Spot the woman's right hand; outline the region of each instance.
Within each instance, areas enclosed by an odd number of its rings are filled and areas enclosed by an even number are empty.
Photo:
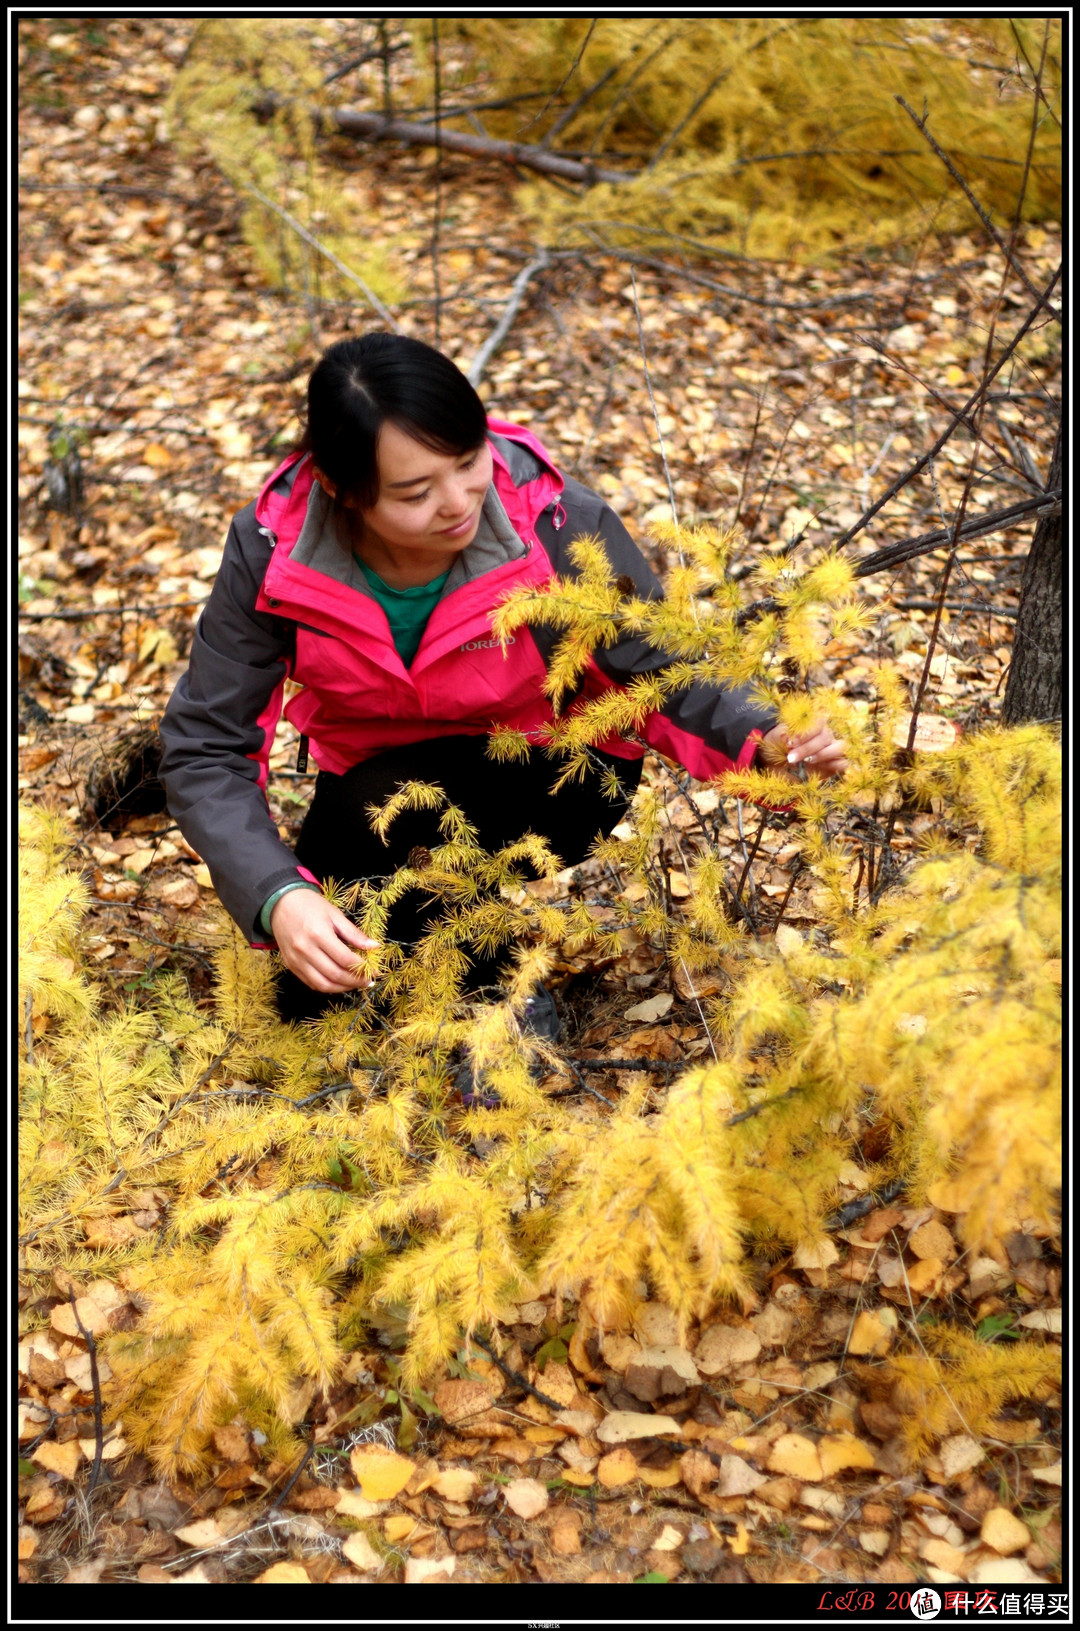
[[[376,947],[378,943],[369,939],[358,930],[348,917],[316,890],[297,888],[285,893],[273,908],[270,919],[271,929],[286,967],[310,988],[325,994],[336,994],[371,985],[371,979],[356,972],[356,952]]]

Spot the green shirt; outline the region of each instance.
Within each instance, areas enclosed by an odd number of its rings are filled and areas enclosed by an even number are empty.
[[[449,574],[449,570],[428,583],[404,589],[396,589],[388,585],[356,555],[357,563],[362,570],[373,595],[386,614],[395,646],[405,666],[409,668],[415,656],[430,616],[440,598]]]

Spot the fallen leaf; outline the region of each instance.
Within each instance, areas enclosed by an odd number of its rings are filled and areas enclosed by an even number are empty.
[[[547,1509],[549,1498],[545,1485],[535,1478],[522,1478],[514,1480],[504,1488],[503,1494],[507,1504],[516,1515],[525,1519],[532,1519]]]
[[[134,1239],[138,1239],[143,1232],[130,1216],[111,1217],[86,1218],[83,1225],[85,1239],[88,1245],[96,1247],[106,1247],[120,1245]]]
[[[30,1459],[45,1470],[59,1474],[69,1481],[74,1481],[76,1472],[83,1458],[83,1453],[77,1440],[71,1439],[61,1444],[54,1441],[47,1441],[40,1445]]]
[[[1035,1572],[1023,1558],[994,1556],[979,1560],[968,1570],[968,1583],[983,1585],[990,1584],[1045,1584],[1044,1578]]]
[[[666,1524],[657,1538],[652,1541],[650,1549],[654,1551],[665,1552],[672,1552],[678,1549],[684,1542],[686,1538],[685,1534],[670,1524]]]
[[[617,1444],[639,1439],[661,1436],[682,1436],[682,1426],[673,1419],[666,1416],[620,1410],[611,1412],[597,1428],[596,1437],[604,1444]]]
[[[623,1372],[634,1362],[642,1350],[642,1345],[632,1337],[624,1333],[606,1333],[601,1339],[601,1350],[604,1361],[613,1370]]]
[[[804,1243],[797,1248],[792,1258],[792,1264],[796,1269],[807,1270],[824,1270],[839,1261],[839,1252],[835,1243],[826,1235],[814,1243]]]
[[[913,1294],[921,1296],[933,1296],[938,1288],[944,1269],[944,1263],[940,1257],[927,1257],[917,1262],[908,1269],[907,1274],[908,1287]]]
[[[106,1436],[103,1443],[101,1452],[103,1463],[115,1460],[124,1455],[128,1447],[122,1436],[114,1430],[111,1437]],[[93,1461],[97,1448],[96,1439],[92,1437],[79,1437],[77,1441],[87,1460]]]
[[[738,1456],[730,1454],[721,1455],[720,1476],[716,1490],[717,1495],[724,1498],[748,1495],[761,1488],[768,1480],[745,1460]]]
[[[564,1507],[559,1510],[554,1519],[549,1534],[551,1549],[555,1554],[564,1556],[575,1555],[581,1552],[581,1517],[571,1509]]]
[[[457,1559],[454,1555],[441,1558],[410,1558],[405,1564],[404,1583],[409,1584],[426,1582],[435,1576],[444,1575],[449,1578],[455,1574]]]
[[[605,1380],[603,1372],[596,1370],[590,1361],[582,1328],[580,1323],[575,1329],[570,1339],[568,1356],[571,1364],[577,1372],[587,1380],[600,1385]]]
[[[688,1351],[681,1347],[653,1348],[643,1348],[626,1372],[625,1388],[642,1401],[651,1402],[661,1395],[681,1394],[700,1383],[699,1373]]]
[[[740,1519],[736,1521],[736,1535],[728,1540],[732,1552],[737,1556],[744,1556],[748,1554],[750,1546],[748,1531]]]
[[[350,1468],[360,1487],[360,1494],[367,1500],[391,1500],[404,1489],[416,1469],[413,1460],[377,1445],[369,1445],[355,1448],[350,1455]]]
[[[824,1477],[829,1478],[841,1471],[851,1469],[873,1469],[876,1463],[876,1455],[872,1446],[852,1435],[842,1434],[834,1436],[826,1436],[819,1440],[817,1448]]]
[[[416,1530],[418,1526],[416,1518],[410,1513],[389,1515],[384,1521],[384,1533],[388,1542],[395,1545],[402,1542]]]
[[[67,1356],[63,1361],[64,1372],[68,1380],[74,1382],[82,1391],[91,1392],[93,1387],[93,1372],[89,1352],[79,1352]],[[99,1352],[97,1359],[98,1381],[103,1382],[110,1380],[113,1374],[107,1360]]]
[[[53,1522],[63,1514],[67,1503],[66,1497],[59,1490],[48,1488],[35,1491],[28,1499],[25,1508],[25,1516],[28,1521],[36,1525],[44,1525]]]
[[[960,734],[960,729],[953,721],[942,715],[920,713],[917,723],[913,751],[925,753],[940,753],[955,746]],[[906,750],[910,728],[911,713],[902,713],[894,726],[892,740],[896,747]]]
[[[141,462],[155,469],[166,469],[174,463],[174,458],[171,452],[160,443],[151,441],[144,447],[141,457]]]
[[[709,1377],[730,1372],[736,1365],[749,1362],[757,1358],[762,1349],[762,1340],[751,1326],[736,1326],[719,1324],[709,1327],[702,1335],[693,1354],[698,1370]]]
[[[278,1583],[312,1583],[310,1577],[302,1565],[298,1563],[284,1561],[276,1563],[255,1578],[254,1583],[280,1584]]]
[[[970,1436],[962,1434],[950,1437],[943,1441],[939,1447],[938,1454],[946,1482],[951,1482],[978,1465],[985,1457],[985,1450]]]
[[[638,1474],[640,1481],[648,1487],[654,1489],[665,1489],[675,1487],[681,1480],[680,1468],[678,1462],[664,1468],[639,1467]]]
[[[566,1428],[579,1437],[588,1437],[602,1416],[598,1411],[595,1415],[589,1409],[565,1409],[559,1411],[555,1417],[554,1426]]]
[[[179,654],[175,639],[168,630],[152,627],[145,631],[140,642],[138,657],[138,663],[149,663],[153,666],[165,667],[177,662]]]
[[[479,1381],[466,1378],[447,1380],[439,1384],[434,1391],[434,1401],[445,1422],[461,1435],[469,1437],[506,1435],[512,1432],[501,1415],[493,1409],[494,1401],[490,1390]]]
[[[810,1482],[820,1482],[824,1475],[818,1449],[814,1442],[799,1433],[787,1433],[778,1438],[773,1445],[768,1460],[768,1468],[776,1473],[789,1475]]]
[[[63,1584],[90,1584],[99,1583],[100,1577],[106,1566],[107,1560],[103,1557],[70,1567],[63,1578]]]
[[[949,1230],[940,1222],[930,1221],[913,1230],[908,1238],[908,1245],[916,1257],[923,1259],[939,1258],[944,1261],[952,1261],[957,1255],[956,1244]]]
[[[620,1447],[607,1454],[600,1460],[596,1470],[597,1479],[603,1487],[611,1489],[622,1487],[636,1480],[638,1476],[638,1463],[630,1450]]]
[[[452,1468],[441,1471],[433,1481],[432,1488],[445,1499],[457,1502],[466,1502],[472,1499],[478,1482],[477,1475],[469,1469],[461,1468]]]
[[[183,1526],[173,1531],[176,1538],[192,1548],[200,1549],[219,1545],[229,1537],[221,1530],[213,1517],[207,1517]]]
[[[791,925],[780,923],[775,932],[775,941],[778,951],[785,957],[794,955],[804,949],[805,942],[801,933]]]
[[[706,971],[696,971],[691,975],[680,960],[672,969],[672,982],[681,1001],[699,1001],[722,994],[728,988],[730,981],[721,973],[713,973]]]
[[[887,1553],[890,1543],[890,1534],[888,1530],[880,1529],[868,1529],[860,1532],[858,1536],[860,1547],[870,1555],[883,1556]]]
[[[338,1491],[339,1498],[335,1513],[339,1516],[345,1516],[358,1520],[363,1520],[380,1515],[385,1511],[386,1502],[369,1500],[353,1491]]]
[[[225,1460],[231,1463],[238,1463],[246,1461],[250,1455],[249,1439],[245,1430],[233,1423],[216,1429],[213,1434],[214,1447],[219,1455]]]
[[[764,1347],[782,1346],[791,1334],[795,1321],[792,1313],[775,1302],[770,1302],[760,1313],[751,1319],[751,1327]]]
[[[517,1323],[533,1326],[541,1325],[549,1312],[546,1303],[537,1300],[519,1304],[517,1310]]]
[[[845,1517],[847,1504],[843,1496],[834,1491],[822,1489],[809,1485],[801,1488],[799,1492],[799,1504],[838,1521]],[[875,1523],[870,1507],[864,1506],[862,1514],[865,1522]],[[887,1522],[891,1521],[891,1513],[886,1509],[876,1508],[886,1514],[880,1521]]]
[[[650,1301],[642,1304],[638,1310],[634,1320],[634,1335],[643,1347],[666,1347],[679,1345],[681,1338],[678,1318],[671,1309],[659,1302]],[[605,1347],[605,1359],[613,1363],[608,1357]]]
[[[1014,1514],[1004,1507],[998,1506],[985,1513],[980,1530],[980,1540],[1000,1555],[1007,1556],[1031,1544],[1031,1532]]]
[[[164,884],[160,890],[161,898],[170,904],[182,909],[186,909],[198,904],[200,898],[198,885],[193,878],[185,877]]]
[[[365,1573],[379,1572],[383,1566],[383,1560],[362,1531],[351,1534],[342,1544],[342,1554],[358,1571]]]
[[[886,1353],[895,1335],[898,1323],[895,1310],[882,1308],[875,1310],[864,1310],[855,1318],[847,1348],[848,1354],[861,1355]]]
[[[579,1392],[572,1373],[567,1365],[561,1361],[547,1364],[541,1375],[536,1378],[536,1385],[564,1408],[572,1408],[581,1403],[583,1395]]]
[[[39,747],[27,750],[23,755],[21,762],[21,769],[28,774],[44,767],[55,760],[59,755],[59,750]]]
[[[1051,1466],[1034,1468],[1032,1472],[1033,1479],[1060,1487],[1062,1483],[1062,1462],[1059,1461]]]
[[[1019,1326],[1031,1329],[1044,1331],[1055,1334],[1060,1334],[1062,1330],[1062,1311],[1061,1306],[1045,1310],[1035,1310],[1021,1317],[1017,1322]]]

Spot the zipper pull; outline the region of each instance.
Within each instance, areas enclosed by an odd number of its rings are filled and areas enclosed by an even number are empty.
[[[308,758],[309,740],[306,735],[300,735],[296,761],[296,772],[300,774],[306,773],[308,766]]]
[[[552,526],[555,531],[561,530],[567,519],[565,510],[557,498],[548,507],[552,515]]]

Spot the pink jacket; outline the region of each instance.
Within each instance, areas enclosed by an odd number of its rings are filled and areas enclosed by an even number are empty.
[[[575,536],[601,536],[616,574],[630,576],[639,595],[657,596],[661,588],[615,514],[597,495],[561,474],[532,432],[499,420],[488,420],[495,472],[477,538],[457,560],[408,669],[397,655],[386,618],[338,529],[335,507],[313,477],[310,457],[291,456],[269,477],[256,501],[235,516],[212,595],[197,627],[188,672],[178,684],[162,721],[163,773],[171,809],[187,839],[206,860],[221,899],[247,934],[259,940],[256,917],[267,897],[298,874],[296,860],[277,835],[262,791],[287,680],[303,687],[283,703],[285,716],[307,737],[318,768],[336,774],[385,749],[443,735],[484,734],[505,725],[539,740],[554,717],[543,687],[557,630],[521,628],[504,650],[492,635],[491,614],[510,589],[576,573],[566,547]],[[759,736],[774,720],[743,691],[696,684],[669,701],[644,727],[643,740],[702,779],[750,762]],[[582,698],[663,666],[666,659],[639,640],[625,639],[597,653],[585,677]],[[640,758],[643,742],[616,738],[597,745],[616,756]]]

